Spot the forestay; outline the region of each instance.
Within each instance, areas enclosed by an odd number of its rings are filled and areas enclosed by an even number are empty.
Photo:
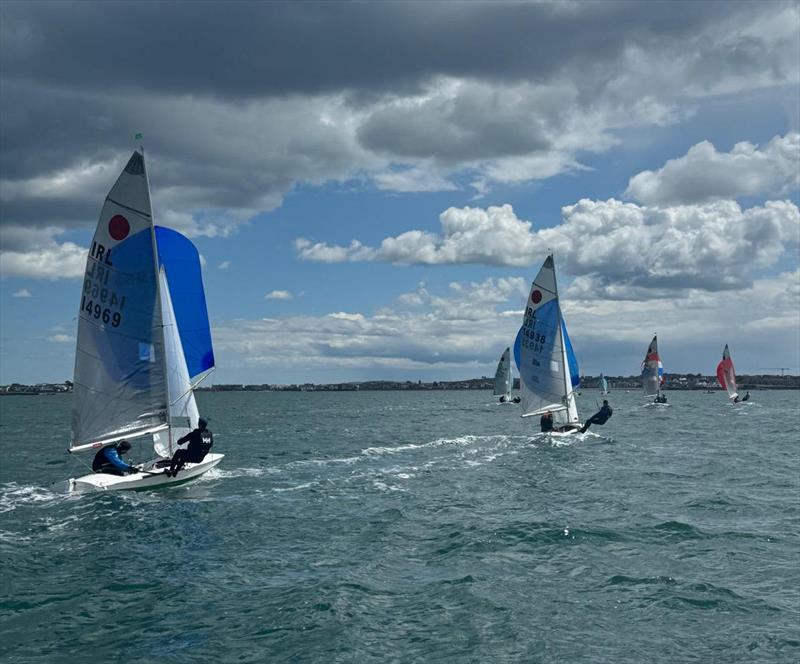
[[[722,359],[718,364],[716,372],[718,381],[726,390],[730,399],[734,399],[738,396],[734,366],[731,358],[728,345],[726,344],[723,351]]]
[[[525,312],[523,322],[515,343],[515,358],[519,371],[523,416],[538,415],[548,410],[553,411],[554,424],[578,423],[578,417],[574,391],[579,386],[579,367],[571,345],[559,303],[553,258],[551,254],[545,261],[532,285]]]

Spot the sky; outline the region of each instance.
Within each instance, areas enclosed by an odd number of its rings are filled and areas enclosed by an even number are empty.
[[[0,384],[60,381],[72,378],[79,298],[88,247],[105,196],[138,143],[145,148],[156,222],[188,235],[201,252],[217,367],[213,383],[282,383],[372,380],[452,380],[492,374],[502,350],[514,341],[531,282],[549,251],[554,252],[562,308],[583,374],[635,375],[655,331],[666,371],[712,374],[726,342],[739,373],[800,373],[800,5],[794,2],[644,2],[376,3],[354,2],[2,2],[0,22]]]

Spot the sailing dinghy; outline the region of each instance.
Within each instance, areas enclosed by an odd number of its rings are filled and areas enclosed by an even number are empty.
[[[721,361],[717,365],[716,373],[718,381],[722,387],[726,389],[729,399],[738,402],[738,397],[735,371],[727,343],[724,348]]]
[[[135,151],[105,200],[87,260],[78,325],[70,453],[93,452],[122,440],[144,439],[153,446],[153,459],[139,466],[141,472],[124,476],[96,473],[69,480],[71,489],[117,490],[149,488],[185,482],[216,466],[225,455],[210,453],[199,463],[187,463],[176,477],[167,477],[162,468],[177,448],[177,439],[197,427],[199,417],[193,389],[214,370],[214,358],[198,251],[187,238],[173,230],[154,225],[143,152]]]
[[[641,377],[644,394],[646,396],[655,396],[653,403],[666,403],[666,396],[661,394],[661,388],[665,381],[664,376],[663,365],[658,352],[657,334],[653,338],[648,348],[641,368]]]
[[[496,371],[494,383],[494,396],[499,396],[500,403],[513,403],[511,395],[513,380],[511,369],[510,356],[510,349],[508,346],[501,356]]]
[[[523,322],[515,343],[515,358],[520,376],[520,386],[523,410],[522,417],[540,416],[548,411],[552,412],[554,428],[551,434],[558,436],[574,434],[581,427],[576,404],[575,393],[580,383],[579,366],[572,347],[560,306],[553,257],[551,253],[547,258],[533,282],[524,315]]]
[[[603,373],[601,372],[599,380],[601,393],[603,396],[608,395],[609,391],[607,381]]]

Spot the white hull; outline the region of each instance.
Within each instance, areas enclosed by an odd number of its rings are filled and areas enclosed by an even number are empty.
[[[563,438],[571,436],[575,434],[580,433],[580,427],[583,426],[579,423],[577,423],[575,428],[571,428],[564,431],[556,431],[554,430],[549,432],[550,436],[554,438]]]
[[[100,473],[94,473],[77,478],[69,479],[70,491],[96,491],[129,490],[158,488],[164,486],[179,484],[195,478],[201,475],[218,464],[225,454],[208,453],[201,463],[187,463],[179,473],[177,477],[167,477],[163,469],[159,469],[154,472],[148,470],[149,463],[144,465],[145,472],[122,476]]]

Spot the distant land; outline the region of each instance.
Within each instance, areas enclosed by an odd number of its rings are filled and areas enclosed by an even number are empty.
[[[436,381],[432,382],[412,381],[360,381],[325,384],[306,383],[300,384],[218,384],[198,387],[197,391],[229,392],[234,391],[355,391],[388,390],[487,390],[493,388],[494,379],[484,376],[460,381]],[[800,389],[800,375],[774,375],[770,374],[750,375],[737,375],[737,385],[740,390],[771,389]],[[699,374],[672,374],[665,374],[665,390],[721,390],[715,377]],[[26,395],[70,393],[73,386],[71,380],[61,383],[48,383],[29,385],[16,383],[0,386],[0,395]],[[606,376],[610,390],[641,388],[640,376]],[[582,375],[580,389],[599,389],[599,377]],[[515,378],[513,387],[519,390],[519,379]]]

